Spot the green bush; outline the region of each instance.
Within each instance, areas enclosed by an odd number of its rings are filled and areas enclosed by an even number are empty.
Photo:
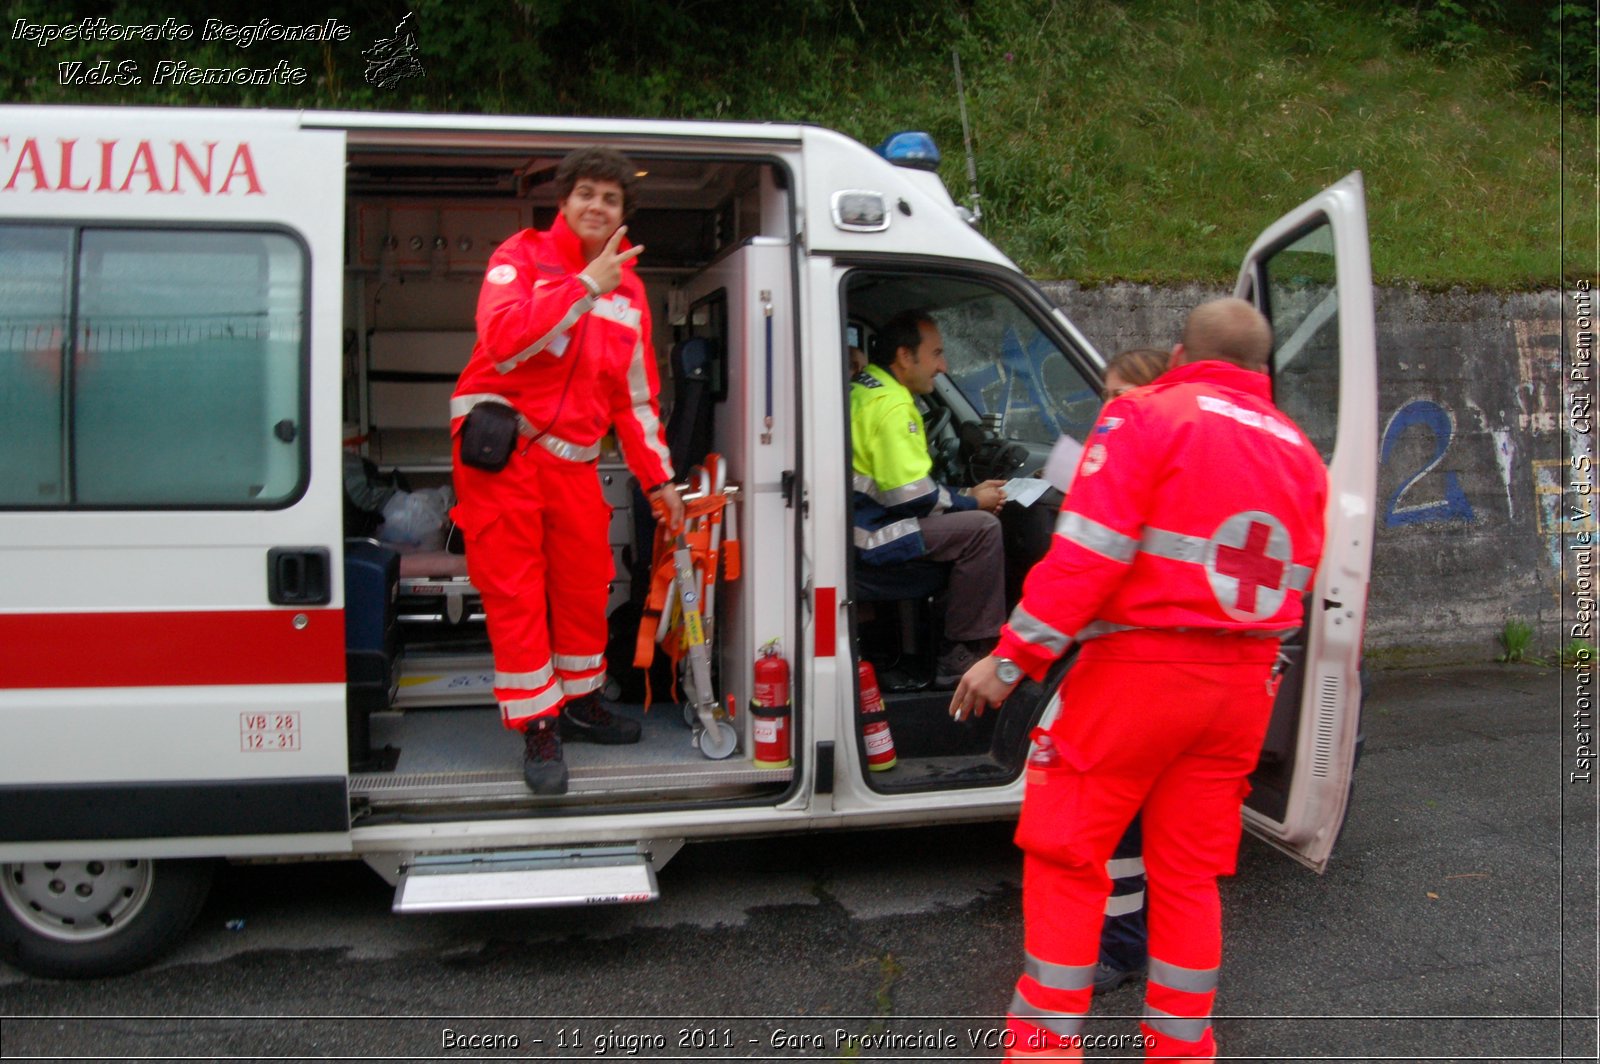
[[[1497,660],[1503,663],[1521,663],[1530,659],[1526,656],[1534,633],[1532,625],[1519,619],[1510,619],[1505,622],[1500,638],[1504,652]]]
[[[1414,0],[1388,9],[1383,18],[1409,46],[1446,61],[1501,53],[1509,59],[1522,82],[1583,111],[1596,112],[1597,59],[1600,55],[1600,9],[1594,5],[1565,2],[1499,2],[1495,0]]]

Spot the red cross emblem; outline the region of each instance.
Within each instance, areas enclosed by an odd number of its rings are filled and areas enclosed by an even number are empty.
[[[1236,548],[1219,544],[1216,565],[1218,572],[1238,580],[1238,593],[1235,606],[1242,611],[1255,613],[1258,586],[1279,589],[1286,564],[1267,556],[1266,550],[1271,530],[1266,524],[1251,522],[1244,547]]]
[[[1275,614],[1286,596],[1286,573],[1292,556],[1288,534],[1281,522],[1271,515],[1260,511],[1250,511],[1228,517],[1211,538],[1211,550],[1207,568],[1214,593],[1226,612],[1237,619],[1261,619]]]

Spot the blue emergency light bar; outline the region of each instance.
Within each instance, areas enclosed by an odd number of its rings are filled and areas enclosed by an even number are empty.
[[[890,135],[875,149],[876,153],[898,166],[936,172],[941,162],[941,154],[931,135],[921,131],[902,131]]]

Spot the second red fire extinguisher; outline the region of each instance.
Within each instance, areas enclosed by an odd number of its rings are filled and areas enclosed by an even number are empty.
[[[870,662],[861,659],[858,668],[860,703],[860,725],[866,752],[868,768],[872,771],[886,771],[897,766],[897,757],[885,707],[878,686],[874,669]]]
[[[751,705],[754,765],[759,768],[781,769],[791,766],[789,729],[791,714],[788,665],[780,652],[777,639],[762,647],[754,668],[754,693]]]

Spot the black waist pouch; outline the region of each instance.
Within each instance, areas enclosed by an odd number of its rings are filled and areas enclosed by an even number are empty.
[[[515,447],[519,432],[519,421],[517,413],[512,407],[498,402],[481,402],[472,408],[464,419],[460,436],[460,457],[464,464],[490,472],[498,472],[506,466]]]

